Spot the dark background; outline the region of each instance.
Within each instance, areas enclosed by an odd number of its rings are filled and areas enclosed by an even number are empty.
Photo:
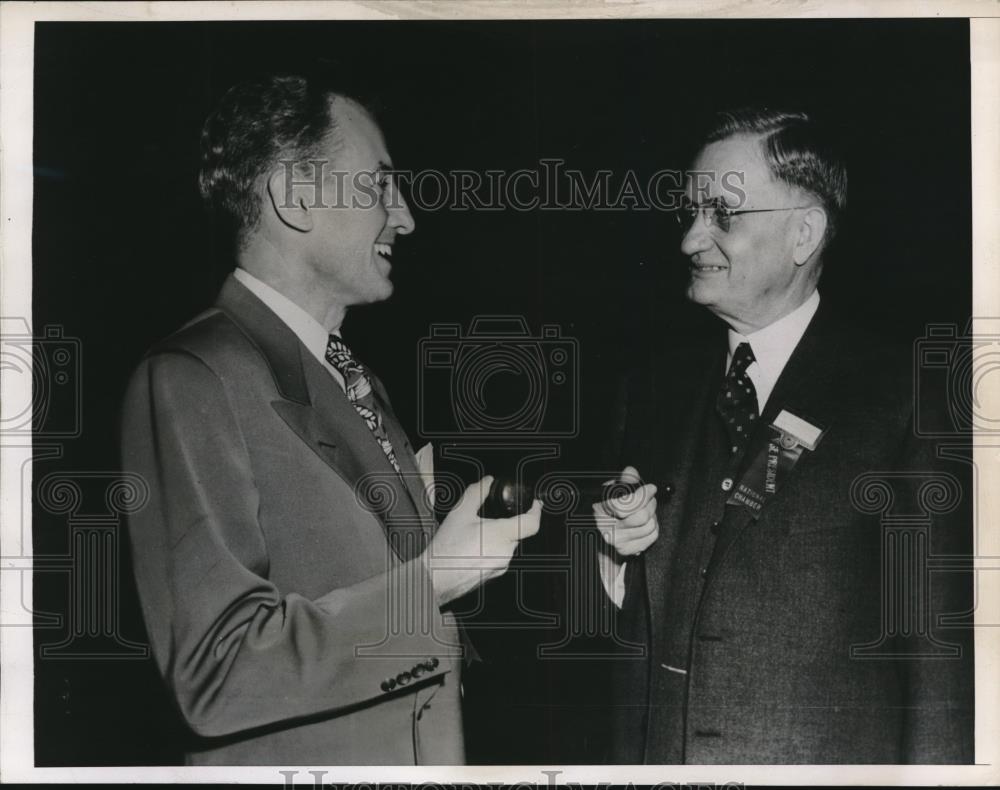
[[[543,157],[564,158],[567,168],[648,174],[686,165],[701,117],[722,106],[762,103],[803,108],[826,120],[842,137],[851,177],[849,217],[822,284],[823,298],[858,320],[903,340],[914,340],[929,322],[966,324],[971,302],[969,30],[966,20],[763,21],[657,21],[621,22],[38,24],[35,45],[33,328],[55,325],[80,342],[82,417],[80,436],[60,442],[62,458],[36,461],[35,481],[50,474],[111,473],[118,468],[116,420],[127,375],[146,347],[210,304],[231,263],[201,208],[196,188],[199,126],[215,100],[235,81],[267,71],[321,70],[346,92],[374,99],[397,168],[536,169]],[[593,469],[620,370],[657,341],[681,342],[707,320],[683,301],[684,271],[671,218],[658,211],[415,212],[416,233],[397,244],[393,267],[397,293],[389,303],[353,312],[344,330],[349,342],[385,381],[402,421],[418,440],[417,345],[433,321],[467,324],[477,314],[523,315],[532,329],[555,323],[580,348],[579,435],[561,442],[558,465]],[[65,572],[35,573],[36,609],[61,615],[60,625],[36,630],[36,760],[39,765],[166,764],[178,761],[184,734],[150,660],[126,657],[145,637],[122,535],[104,571],[119,587],[102,615],[73,613],[70,577]],[[605,665],[601,660],[535,659],[535,648],[554,634],[525,628],[482,629],[483,663],[466,679],[470,758],[484,762],[599,763],[604,741]],[[511,574],[488,587],[482,622],[508,621],[518,578],[537,607],[557,613],[567,585],[560,574]],[[35,555],[60,557],[71,552],[71,517],[35,506]],[[552,519],[524,550],[521,562],[563,546],[565,527]],[[85,620],[119,636],[77,634]],[[447,409],[447,393],[431,392],[431,402]],[[60,642],[58,655],[38,656]]]

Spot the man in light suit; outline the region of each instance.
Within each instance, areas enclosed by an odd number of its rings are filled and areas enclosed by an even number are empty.
[[[483,522],[476,516],[491,480],[472,485],[440,526],[436,525],[415,456],[378,379],[356,359],[339,334],[348,308],[389,298],[392,249],[396,239],[414,230],[414,220],[392,180],[390,155],[373,117],[355,101],[298,77],[280,77],[235,86],[205,123],[202,136],[201,192],[234,226],[237,266],[211,308],[149,351],[136,370],[126,397],[123,427],[123,465],[148,481],[151,500],[129,521],[136,579],[154,656],[186,722],[196,735],[186,759],[193,764],[435,764],[463,762],[459,693],[464,640],[446,605],[457,597],[504,571],[519,539],[538,531],[539,504],[519,519]]]
[[[622,660],[615,674],[615,733],[612,763],[956,763],[973,761],[971,573],[927,573],[926,558],[959,560],[970,555],[972,491],[966,464],[937,459],[934,446],[914,435],[912,350],[899,349],[838,319],[817,289],[826,252],[846,205],[847,176],[842,162],[807,115],[761,109],[722,114],[688,174],[681,250],[691,263],[687,296],[722,320],[715,334],[656,359],[627,382],[617,429],[618,462],[633,464],[661,492],[657,514],[649,519],[598,507],[609,542],[601,570],[624,637],[645,647],[644,660]]]

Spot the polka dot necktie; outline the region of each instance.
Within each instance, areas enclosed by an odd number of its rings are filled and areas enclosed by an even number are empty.
[[[395,452],[386,432],[381,412],[375,400],[370,378],[366,370],[339,336],[330,334],[324,358],[344,377],[347,397],[366,424],[397,474],[401,471],[397,461]]]
[[[747,369],[756,360],[749,343],[740,343],[733,354],[731,363],[717,400],[716,409],[722,417],[729,437],[731,454],[736,455],[745,449],[749,436],[758,417],[757,397],[754,385],[747,375]]]

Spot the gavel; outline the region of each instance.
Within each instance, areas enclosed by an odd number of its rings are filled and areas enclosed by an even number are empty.
[[[540,500],[544,508],[551,510],[564,509],[571,500],[595,503],[607,501],[633,493],[642,487],[645,483],[616,481],[603,485],[574,486],[569,481],[558,479],[536,485],[528,484],[506,476],[495,476],[486,499],[477,514],[484,518],[506,518],[521,514],[529,510],[534,499]]]

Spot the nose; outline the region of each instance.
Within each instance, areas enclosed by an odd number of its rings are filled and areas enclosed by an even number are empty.
[[[413,232],[415,228],[415,221],[403,196],[399,189],[394,189],[393,199],[390,203],[388,210],[388,223],[395,231],[398,235],[405,235]]]
[[[703,211],[699,212],[690,226],[682,237],[680,249],[683,255],[690,257],[711,247],[713,243],[709,226]]]

